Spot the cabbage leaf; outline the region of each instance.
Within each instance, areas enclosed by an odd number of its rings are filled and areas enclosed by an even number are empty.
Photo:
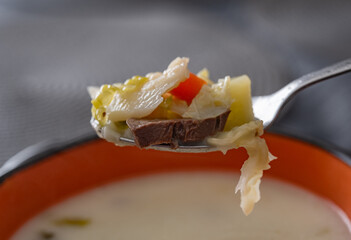
[[[192,101],[188,108],[181,117],[185,118],[199,119],[213,118],[227,111],[230,107],[234,99],[231,98],[230,91],[230,77],[228,77],[219,80],[217,84],[211,84],[203,85],[200,91]]]
[[[131,91],[127,93],[116,92],[111,102],[106,110],[107,115],[109,120],[116,122],[117,121],[124,121],[130,118],[141,118],[150,114],[162,103],[163,99],[162,95],[165,93],[178,86],[180,82],[185,81],[189,76],[189,71],[187,67],[189,60],[188,58],[177,58],[171,62],[166,70],[162,73],[158,72],[149,74],[145,77],[149,78],[138,91]]]
[[[236,192],[240,191],[241,195],[241,201],[240,205],[245,215],[250,214],[253,209],[255,204],[260,200],[260,192],[259,188],[263,174],[263,171],[270,168],[269,162],[276,158],[270,152],[264,139],[260,137],[263,133],[263,123],[259,120],[255,120],[234,128],[226,132],[219,132],[214,137],[210,137],[206,140],[212,145],[215,146],[225,154],[230,149],[244,147],[248,153],[249,157],[244,163],[241,169],[241,175],[238,183],[236,187]]]

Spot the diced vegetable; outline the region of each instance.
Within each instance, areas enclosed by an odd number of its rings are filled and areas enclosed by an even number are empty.
[[[189,73],[189,78],[182,82],[177,87],[170,91],[170,93],[179,98],[186,101],[189,105],[190,105],[194,97],[198,94],[201,89],[203,85],[207,84],[207,82],[199,77],[192,73]]]
[[[231,112],[227,120],[224,131],[228,131],[232,129],[232,128],[249,122],[253,120],[254,116],[252,107],[251,94],[251,81],[247,75],[244,75],[231,79],[230,84],[230,92],[231,98],[235,100],[230,107]]]

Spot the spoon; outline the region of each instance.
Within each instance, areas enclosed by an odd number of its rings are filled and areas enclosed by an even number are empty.
[[[305,88],[319,82],[351,71],[351,58],[303,76],[291,82],[279,90],[270,95],[256,96],[252,98],[252,103],[254,115],[256,118],[262,120],[264,128],[268,128],[277,118],[282,109],[291,98],[300,91]],[[149,148],[158,150],[184,152],[208,152],[217,150],[216,148],[209,145],[202,141],[201,143],[185,145],[181,145],[176,149],[171,149],[169,145],[157,145],[149,147]],[[133,139],[122,137],[119,140],[131,145],[135,144]]]

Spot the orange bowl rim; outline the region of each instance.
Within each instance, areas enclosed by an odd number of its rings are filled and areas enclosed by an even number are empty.
[[[80,145],[88,142],[98,140],[98,136],[94,133],[90,133],[68,140],[58,140],[53,139],[38,143],[30,146],[24,149],[16,154],[5,162],[0,168],[0,184],[10,177],[14,174],[26,168],[44,160],[60,152]],[[346,164],[351,167],[351,157],[339,148],[334,145],[304,136],[300,136],[289,132],[284,130],[275,130],[264,133],[271,135],[275,135],[279,137],[286,138],[301,142],[308,145],[324,150],[329,153],[333,155]]]

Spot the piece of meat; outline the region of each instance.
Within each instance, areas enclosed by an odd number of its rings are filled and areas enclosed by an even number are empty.
[[[127,120],[127,124],[134,136],[136,145],[140,148],[148,147],[148,146],[160,144],[170,144],[175,148],[177,148],[178,142],[185,143],[203,141],[206,137],[211,136],[218,132],[223,130],[230,111],[228,111],[216,117],[202,120],[188,119],[178,119],[162,120],[156,119],[152,120],[144,119],[136,119],[132,118]]]

